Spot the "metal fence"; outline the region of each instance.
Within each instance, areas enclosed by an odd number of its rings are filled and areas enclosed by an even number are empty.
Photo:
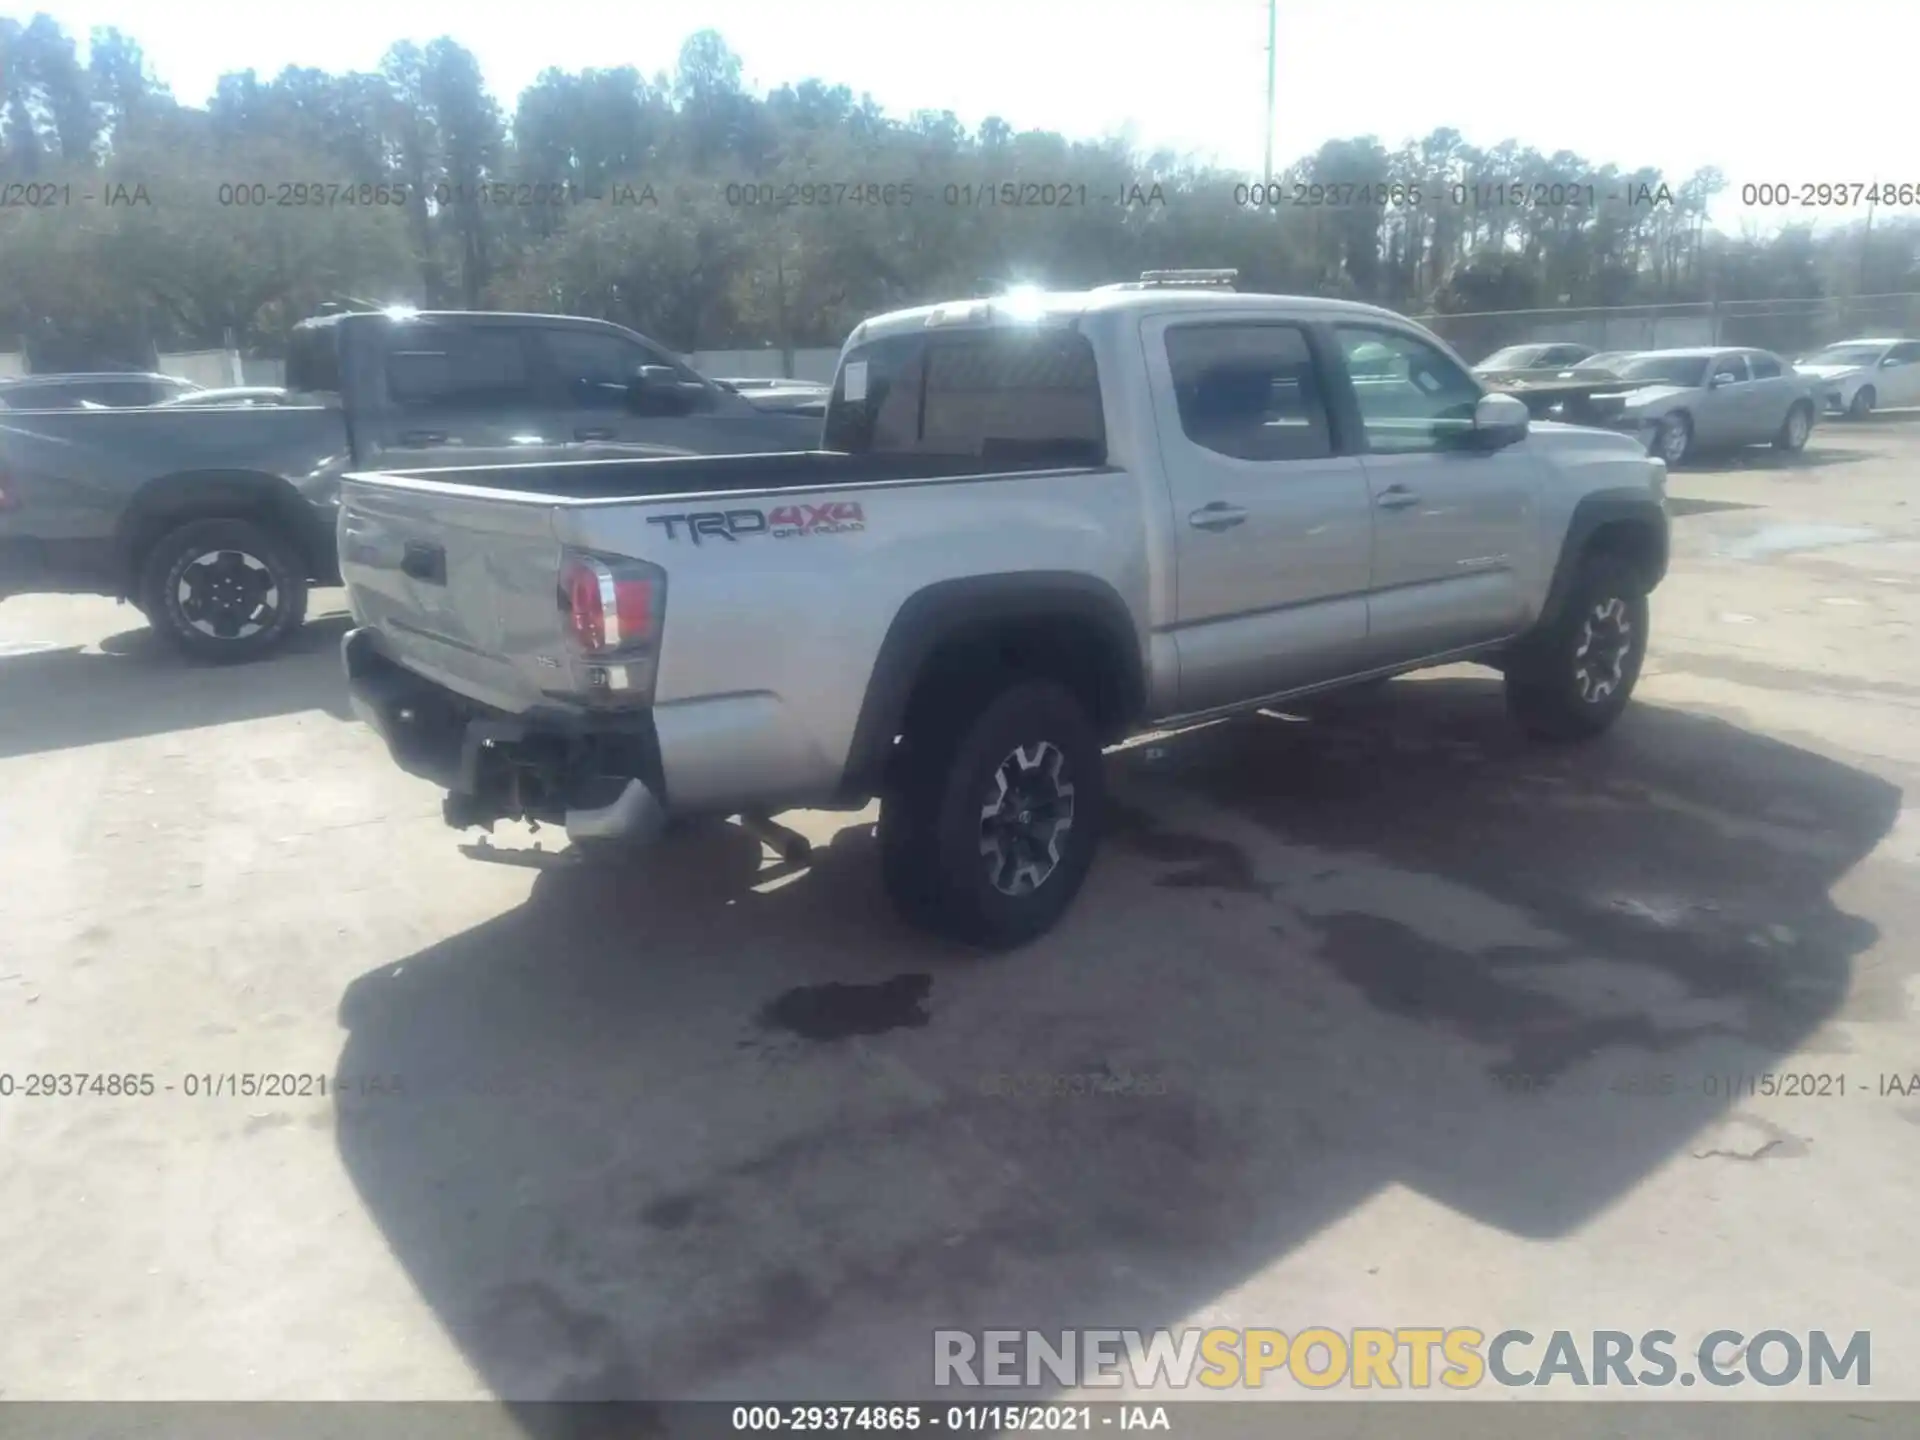
[[[1503,346],[1550,341],[1586,344],[1598,350],[1638,350],[1715,345],[1752,346],[1792,356],[1847,338],[1920,334],[1920,291],[1838,298],[1803,298],[1689,303],[1606,308],[1577,308],[1421,315],[1415,317],[1474,363]]]
[[[275,358],[250,355],[234,350],[208,350],[193,352],[161,353],[156,358],[156,368],[162,373],[185,379],[206,388],[222,388],[236,386],[280,386],[284,384],[285,362]]]
[[[802,348],[792,351],[790,365],[785,353],[775,347],[751,350],[695,351],[686,357],[692,367],[705,375],[724,378],[777,378],[814,380],[831,383],[838,362],[839,348]]]
[[[244,384],[238,351],[226,350],[205,350],[191,352],[161,353],[156,356],[156,369],[161,373],[177,377],[207,388],[220,388]]]

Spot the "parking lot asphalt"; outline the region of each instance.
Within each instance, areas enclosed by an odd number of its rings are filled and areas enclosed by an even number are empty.
[[[337,592],[292,654],[238,670],[181,667],[108,600],[25,597],[0,606],[0,1072],[154,1076],[152,1095],[0,1097],[0,1396],[10,1399],[329,1399],[930,1396],[934,1328],[1473,1325],[1484,1329],[1871,1330],[1874,1399],[1920,1398],[1920,1096],[1885,1089],[1920,1072],[1920,829],[1910,796],[1920,775],[1920,416],[1824,426],[1801,458],[1755,452],[1674,476],[1675,551],[1637,704],[1600,744],[1542,749],[1509,728],[1494,677],[1463,667],[1353,697],[1159,737],[1114,756],[1117,829],[1063,928],[1025,952],[982,960],[906,931],[884,905],[866,816],[789,815],[818,848],[797,871],[723,824],[627,865],[576,863],[559,837],[507,826],[484,848],[440,824],[437,793],[398,772],[342,703]],[[291,1076],[290,1095],[227,1093],[241,1075]]]

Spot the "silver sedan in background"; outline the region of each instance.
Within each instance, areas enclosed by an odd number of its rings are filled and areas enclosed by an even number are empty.
[[[1594,392],[1586,401],[1581,418],[1587,423],[1635,433],[1671,468],[1703,452],[1767,443],[1791,453],[1805,446],[1823,404],[1818,382],[1799,374],[1776,353],[1750,348],[1693,348],[1639,352],[1608,360],[1606,371],[1624,383],[1617,389]]]

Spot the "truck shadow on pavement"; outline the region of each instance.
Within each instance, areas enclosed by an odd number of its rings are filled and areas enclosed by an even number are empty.
[[[806,870],[774,869],[744,832],[721,826],[629,867],[559,864],[538,875],[523,907],[355,980],[344,998],[338,1143],[351,1178],[412,1280],[492,1390],[505,1399],[932,1397],[933,1329],[1177,1326],[1390,1187],[1406,1186],[1485,1225],[1536,1240],[1567,1235],[1666,1164],[1802,1161],[1809,1145],[1741,1109],[1718,1075],[1764,1071],[1795,1049],[1843,1055],[1848,1025],[1900,1022],[1913,957],[1885,954],[1856,985],[1853,964],[1879,933],[1828,897],[1896,822],[1901,792],[1866,773],[1712,719],[1641,702],[1602,743],[1560,750],[1530,745],[1510,730],[1494,682],[1444,678],[1394,682],[1377,696],[1214,725],[1114,754],[1115,828],[1087,889],[1059,931],[1019,954],[975,958],[903,930],[883,904],[868,826],[845,827]],[[1418,1252],[1401,1237],[1277,1312],[1233,1321],[1290,1329],[1359,1306],[1386,1315]],[[794,1017],[864,994],[877,1022],[811,1031]],[[399,1093],[351,1094],[356,1076],[393,1076]]]
[[[343,719],[350,715],[339,657],[340,640],[351,620],[341,614],[316,616],[275,656],[248,664],[228,666],[197,664],[183,658],[149,630],[141,628],[106,637],[95,653],[76,645],[0,657],[0,759],[318,709]]]

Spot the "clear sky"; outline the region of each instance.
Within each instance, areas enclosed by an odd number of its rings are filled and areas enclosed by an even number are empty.
[[[472,50],[505,108],[542,69],[637,65],[645,74],[670,67],[686,34],[711,26],[743,57],[747,82],[757,90],[812,77],[870,92],[889,112],[950,109],[971,126],[996,113],[1018,128],[1050,128],[1076,137],[1125,132],[1144,146],[1181,149],[1257,174],[1263,158],[1267,0],[674,0],[387,0],[288,5],[212,0],[78,0],[46,7],[76,35],[110,24],[134,34],[181,100],[204,104],[220,72],[252,68],[266,77],[293,63],[332,70],[371,68],[391,41],[451,35]],[[1912,121],[1920,0],[1852,0],[1827,7],[1709,0],[1279,0],[1276,168],[1332,137],[1374,133],[1390,146],[1448,124],[1479,145],[1510,138],[1623,166],[1653,165],[1677,183],[1701,165],[1718,164],[1731,182],[1712,218],[1723,227],[1771,229],[1782,219],[1857,218],[1858,212],[1749,209],[1739,203],[1743,183],[1920,182],[1920,126]]]

